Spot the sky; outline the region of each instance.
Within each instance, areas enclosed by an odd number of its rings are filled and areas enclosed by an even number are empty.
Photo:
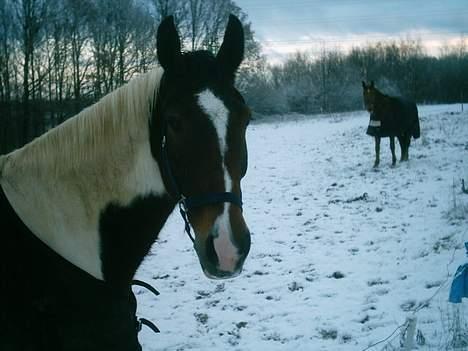
[[[304,0],[236,0],[236,2],[248,16],[257,39],[261,42],[263,51],[270,62],[281,62],[291,53],[304,50],[314,53],[324,50],[337,48],[346,50],[352,47],[378,41],[406,39],[421,40],[430,54],[437,55],[444,44],[453,44],[460,41],[463,36],[468,39],[468,0]]]

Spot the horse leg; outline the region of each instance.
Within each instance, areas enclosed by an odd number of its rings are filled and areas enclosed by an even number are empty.
[[[378,167],[378,166],[380,162],[380,137],[376,136],[375,139],[375,159],[374,168]]]
[[[392,155],[392,165],[393,167],[396,163],[395,146],[395,140],[394,136],[390,136],[390,147]]]
[[[400,147],[401,152],[400,161],[401,162],[405,160],[405,141],[404,136],[400,135],[398,136],[397,136]]]
[[[409,133],[405,135],[405,161],[408,161],[409,157],[409,148],[411,141],[411,137],[410,133]]]

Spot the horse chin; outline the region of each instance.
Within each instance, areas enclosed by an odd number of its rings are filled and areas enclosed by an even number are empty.
[[[231,271],[227,271],[219,269],[218,265],[213,263],[209,260],[208,260],[204,254],[200,254],[197,250],[199,260],[202,270],[206,277],[210,279],[217,280],[229,279],[234,278],[240,275],[242,271],[242,264],[238,265],[235,270]]]
[[[199,260],[202,270],[206,277],[210,279],[217,280],[229,279],[234,278],[240,275],[242,271],[243,263],[238,263],[236,269],[232,271],[227,271],[219,269],[218,265],[207,258],[206,254],[203,250],[199,251],[197,248],[197,245],[195,245],[195,250],[198,256]]]
[[[219,233],[214,233],[210,230],[208,235],[202,233],[202,232],[195,230],[195,235],[194,248],[196,252],[202,269],[206,277],[210,279],[230,279],[239,276],[241,272],[250,247],[250,235],[247,231],[248,237],[247,251],[244,247],[239,253],[239,249],[236,244],[219,239]]]
[[[235,278],[241,274],[242,270],[243,269],[240,269],[234,272],[218,271],[212,273],[205,269],[203,269],[203,271],[206,277],[213,280],[222,280]]]

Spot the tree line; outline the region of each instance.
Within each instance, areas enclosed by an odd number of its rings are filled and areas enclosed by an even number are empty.
[[[0,0],[0,153],[6,152],[25,143],[125,83],[135,74],[148,71],[156,65],[156,31],[161,20],[172,14],[181,35],[183,46],[186,50],[204,49],[216,52],[221,43],[229,13],[237,15],[245,25],[247,57],[252,58],[258,56],[259,46],[255,41],[245,13],[232,0]]]
[[[448,47],[437,57],[428,54],[420,41],[403,40],[398,42],[384,42],[353,49],[346,53],[339,50],[322,50],[318,55],[306,52],[293,54],[282,64],[271,65],[260,53],[260,48],[247,16],[233,0],[0,0],[0,153],[4,153],[22,145],[73,115],[129,80],[136,74],[148,71],[157,64],[156,49],[156,30],[162,19],[173,14],[185,50],[206,49],[216,53],[222,40],[229,13],[237,15],[243,23],[246,36],[246,59],[239,72],[237,84],[253,111],[259,115],[290,113],[322,113],[362,109],[361,80],[374,80],[377,86],[387,93],[406,96],[420,103],[446,103],[462,101],[468,94],[468,63],[468,50],[463,39],[458,46]]]
[[[295,54],[288,58],[283,65],[269,65],[264,62],[259,62],[254,70],[244,77],[244,91],[250,104],[256,112],[268,115],[294,112],[303,114],[336,112],[362,109],[362,80],[374,80],[377,87],[387,94],[404,96],[420,103],[449,103],[468,101],[468,49],[464,38],[460,38],[459,44],[454,46],[445,46],[438,56],[429,55],[420,40],[406,40],[378,43],[352,49],[346,53],[339,50],[323,50],[317,55],[305,52]]]

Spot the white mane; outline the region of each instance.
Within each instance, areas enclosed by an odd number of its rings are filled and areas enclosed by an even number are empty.
[[[127,206],[136,196],[161,195],[165,190],[158,165],[150,151],[149,124],[154,101],[163,69],[158,69],[133,79],[129,83],[106,96],[90,107],[16,151],[0,157],[0,184],[9,202],[23,222],[40,240],[69,261],[99,279],[103,279],[101,263],[99,226],[101,213],[111,203]]]
[[[6,161],[6,156],[0,156],[0,180],[3,172],[3,167]]]
[[[72,169],[86,160],[93,159],[96,153],[112,153],[111,143],[117,139],[126,138],[130,143],[148,134],[148,122],[156,93],[162,73],[162,69],[158,68],[134,78],[130,82],[105,96],[96,103],[21,148],[6,155],[0,156],[0,178],[7,164],[17,171],[22,169],[30,172],[39,168],[43,170],[46,168],[57,174],[68,169]]]

